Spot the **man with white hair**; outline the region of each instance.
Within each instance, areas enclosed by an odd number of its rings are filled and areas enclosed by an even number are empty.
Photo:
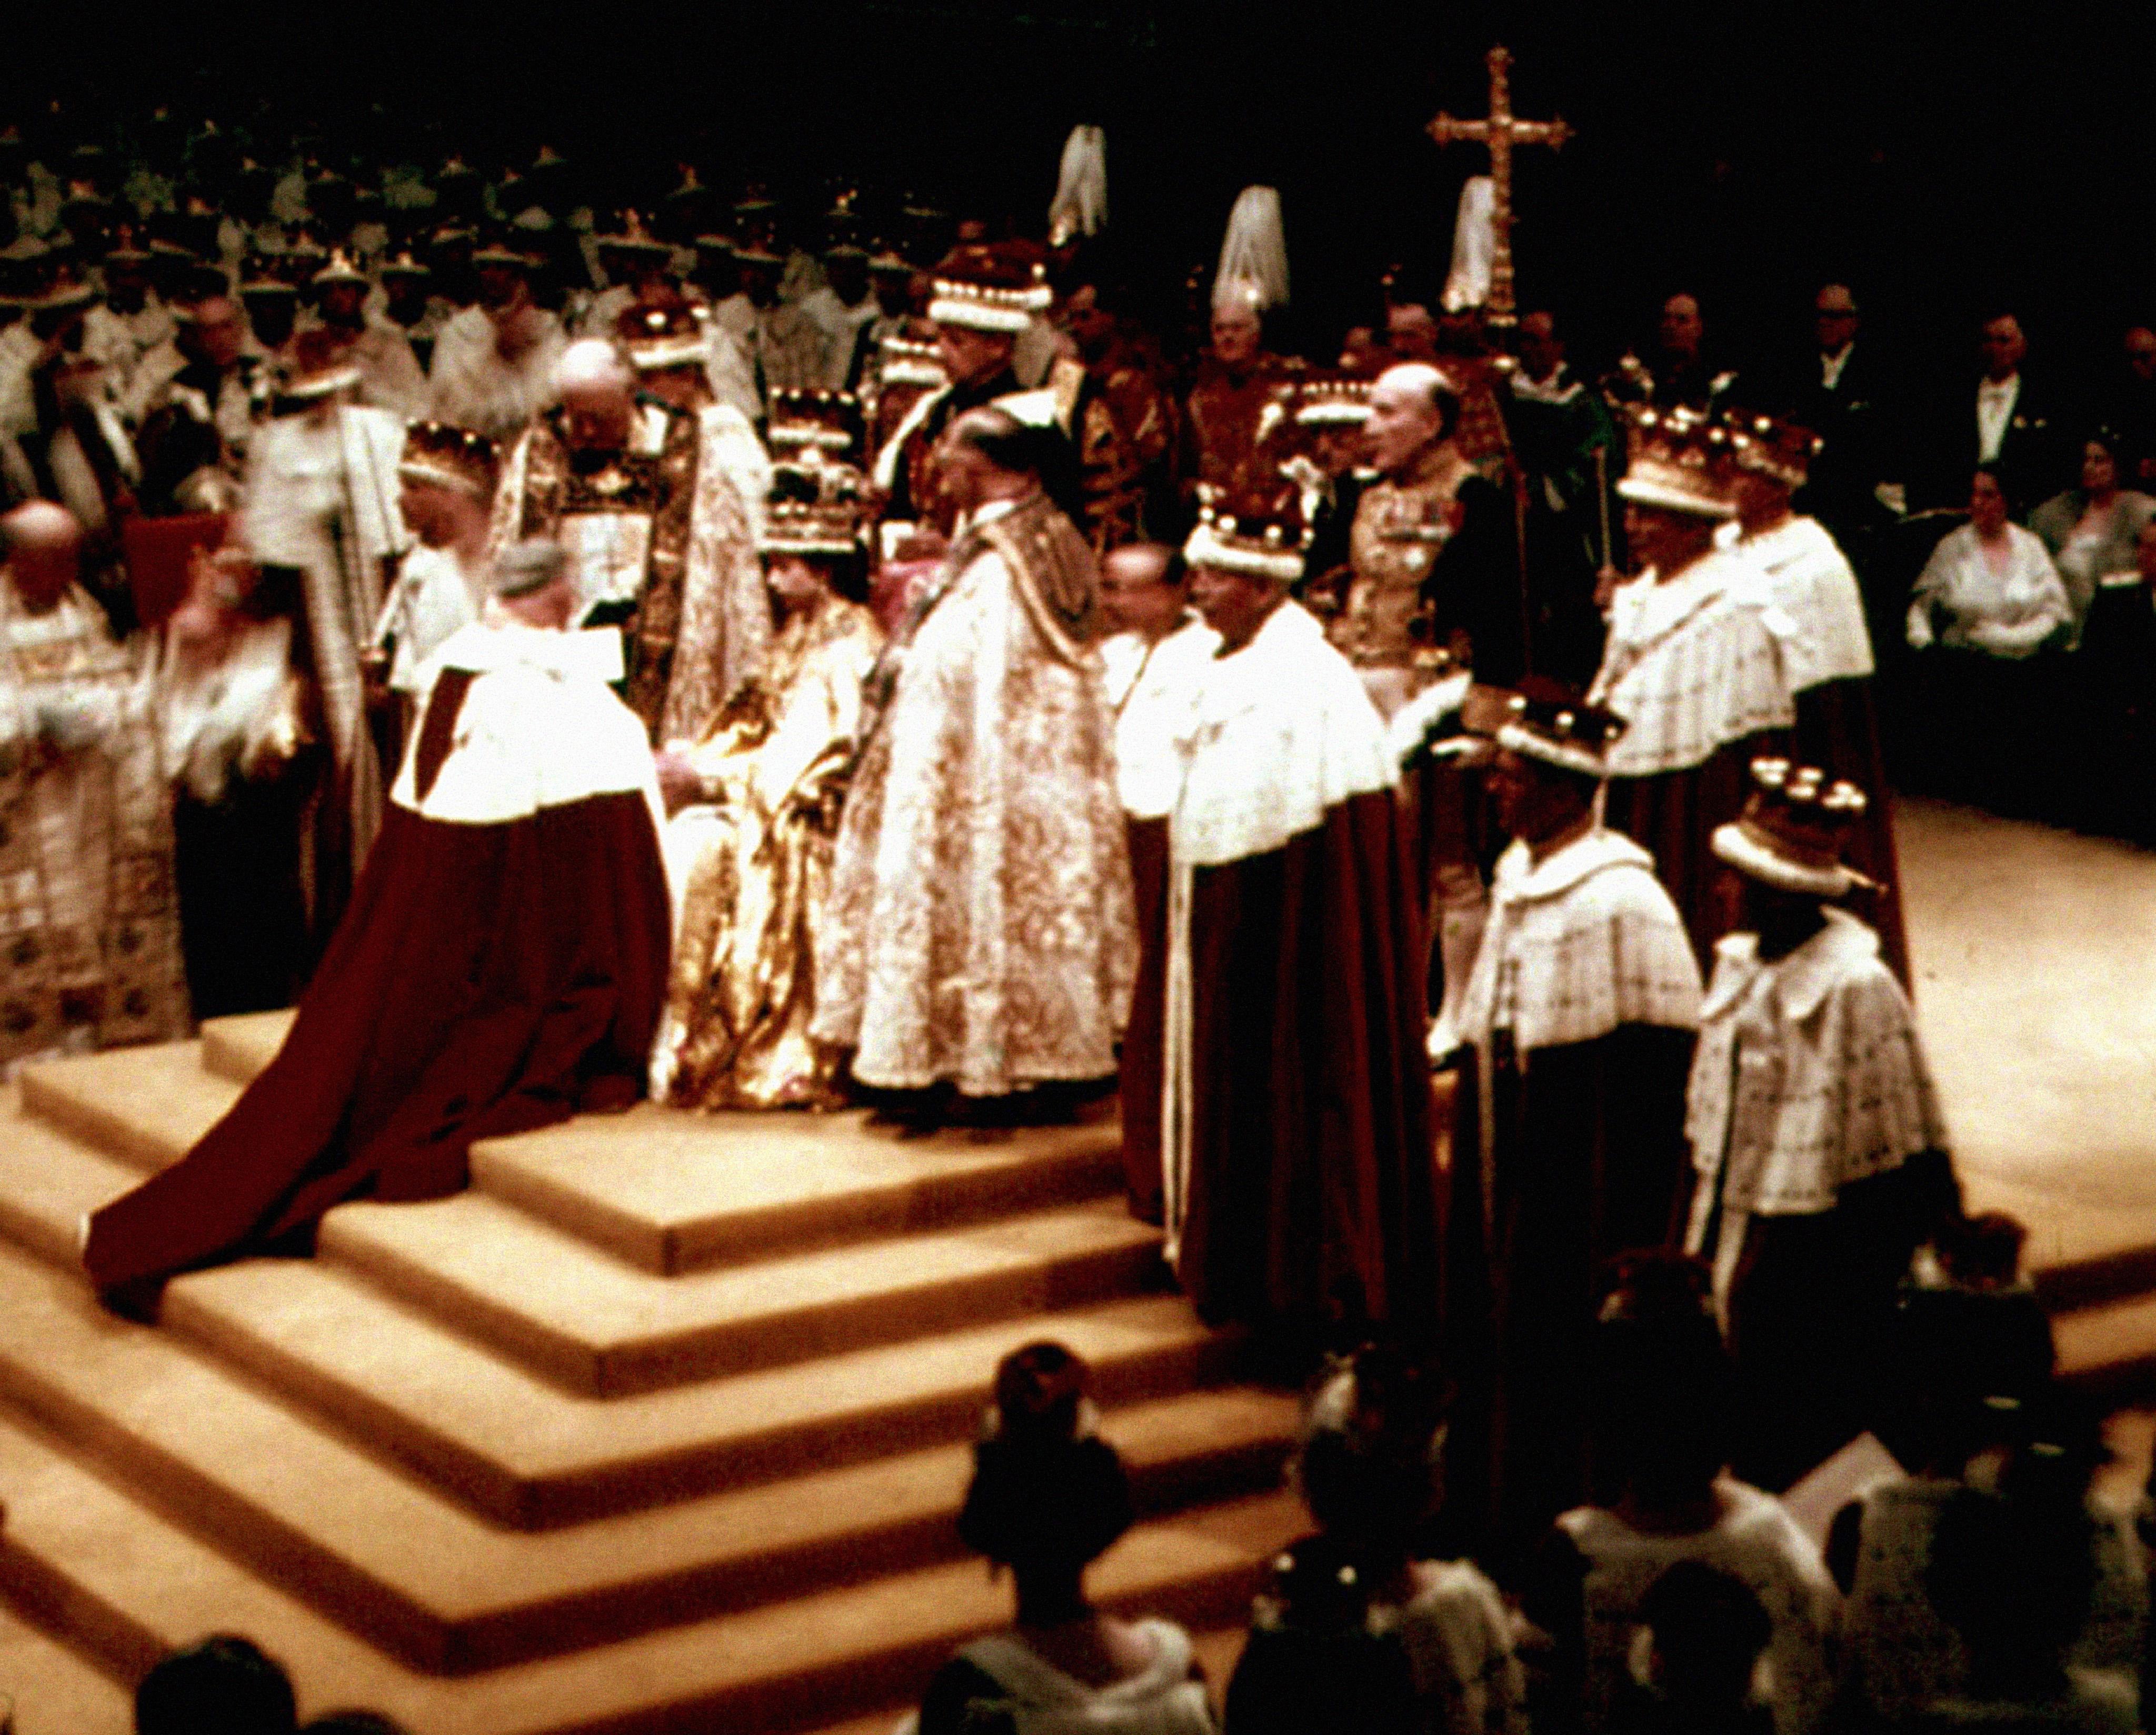
[[[655,742],[701,737],[722,701],[757,668],[772,630],[755,544],[754,517],[734,480],[720,420],[678,408],[640,389],[634,364],[614,341],[583,339],[563,350],[554,380],[559,405],[536,418],[505,463],[495,516],[496,543],[542,536],[559,539],[567,552],[583,624],[621,626],[626,656],[628,701]]]
[[[0,517],[6,559],[0,569],[0,934],[6,935],[7,970],[0,980],[0,1072],[38,1055],[182,1036],[190,1024],[172,887],[171,812],[146,689],[131,658],[109,638],[103,614],[79,583],[83,529],[65,507],[38,500]]]

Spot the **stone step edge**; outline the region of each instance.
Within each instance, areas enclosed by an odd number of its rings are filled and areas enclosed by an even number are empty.
[[[451,1331],[574,1394],[602,1398],[634,1396],[895,1343],[1034,1311],[1040,1306],[1072,1306],[1126,1294],[1161,1293],[1173,1287],[1157,1231],[1132,1221],[1106,1219],[1087,1240],[1030,1263],[989,1262],[986,1268],[915,1284],[898,1277],[793,1309],[719,1317],[624,1344],[589,1341],[500,1290],[483,1287],[380,1230],[375,1213],[429,1207],[372,1207],[361,1221],[330,1214],[318,1238],[318,1257],[346,1270]],[[1083,1224],[1092,1214],[1087,1205],[1061,1204],[1025,1214],[1025,1218],[1070,1217]],[[868,1257],[875,1242],[863,1242],[790,1258]],[[926,1233],[958,1237],[993,1231],[993,1224],[975,1224]],[[783,1260],[761,1267],[783,1272]]]
[[[354,1635],[81,1467],[51,1435],[0,1410],[0,1419],[43,1449],[111,1514],[107,1528],[126,1546],[91,1551],[90,1558],[56,1559],[38,1537],[15,1537],[0,1551],[0,1587],[18,1596],[27,1588],[63,1613],[62,1631],[85,1646],[117,1678],[131,1679],[166,1651],[202,1635],[200,1615],[175,1630],[160,1628],[157,1611],[127,1602],[112,1576],[149,1568],[150,1599],[206,1602],[218,1610],[218,1625],[243,1629],[291,1666],[310,1716],[336,1703],[370,1702],[423,1735],[647,1735],[689,1727],[804,1729],[904,1697],[957,1645],[997,1624],[1006,1589],[973,1590],[973,1573],[944,1567],[908,1576],[940,1594],[945,1630],[875,1652],[833,1655],[776,1678],[723,1684],[687,1678],[696,1661],[730,1630],[725,1617],[589,1652],[456,1678],[421,1675],[365,1646]],[[1234,1563],[1209,1561],[1177,1581],[1154,1573],[1147,1582],[1119,1582],[1113,1556],[1096,1573],[1104,1605],[1126,1612],[1159,1612],[1199,1627],[1240,1619],[1265,1555],[1302,1527],[1281,1496],[1231,1501],[1189,1516],[1267,1532],[1262,1544]],[[871,1599],[891,1588],[876,1583],[759,1612],[760,1627],[821,1613],[813,1604]],[[678,1687],[629,1702],[619,1682],[670,1679],[656,1647],[682,1661]],[[608,1699],[579,1712],[564,1707],[596,1679]],[[324,1652],[343,1653],[334,1688],[320,1690]],[[824,1630],[864,1624],[823,1619]],[[539,1715],[520,1711],[536,1699],[549,1707]]]
[[[658,1276],[681,1275],[728,1261],[748,1264],[937,1229],[984,1224],[1060,1204],[1103,1199],[1121,1189],[1120,1137],[1109,1122],[1040,1159],[947,1177],[921,1178],[666,1226],[619,1209],[518,1163],[516,1138],[480,1141],[472,1155],[472,1188],[633,1267]],[[141,1113],[110,1109],[83,1086],[82,1074],[103,1055],[25,1066],[18,1085],[23,1113],[87,1147],[146,1174],[156,1173],[185,1153],[180,1137],[150,1130]],[[223,1076],[202,1062],[215,1034],[207,1029],[199,1039],[113,1052],[159,1059],[188,1075]]]
[[[167,1305],[167,1320],[176,1336],[379,1460],[415,1475],[437,1491],[511,1528],[544,1530],[706,1496],[720,1488],[749,1488],[787,1480],[806,1463],[832,1469],[969,1437],[977,1427],[984,1379],[931,1386],[877,1401],[768,1424],[758,1431],[684,1439],[632,1454],[551,1470],[513,1461],[495,1441],[395,1401],[316,1357],[266,1335],[250,1316],[203,1295],[179,1291]],[[1095,1360],[1096,1388],[1101,1403],[1114,1409],[1230,1383],[1238,1377],[1246,1351],[1240,1334],[1197,1329]],[[1086,1342],[1086,1323],[1158,1298],[1127,1298],[1027,1317],[1028,1335],[1065,1335]],[[1014,1319],[987,1333],[993,1339],[1016,1337]],[[439,1331],[431,1320],[408,1315],[420,1331]],[[888,1356],[898,1346],[855,1353]]]
[[[1099,1142],[1010,1165],[976,1169],[948,1178],[917,1178],[824,1197],[665,1223],[611,1204],[520,1161],[514,1140],[484,1141],[473,1148],[471,1165],[475,1188],[654,1276],[681,1276],[724,1264],[745,1264],[939,1227],[957,1227],[990,1222],[1056,1204],[1097,1199],[1122,1190],[1119,1138],[1111,1135]]]
[[[195,1343],[218,1365],[336,1432],[373,1458],[415,1475],[445,1496],[513,1528],[547,1528],[651,1506],[653,1486],[665,1487],[664,1501],[700,1497],[718,1486],[759,1485],[793,1473],[802,1462],[850,1463],[870,1458],[871,1435],[888,1451],[966,1438],[978,1420],[978,1384],[934,1383],[876,1407],[807,1408],[757,1431],[696,1435],[662,1427],[634,1452],[584,1451],[521,1456],[499,1430],[477,1425],[488,1406],[449,1413],[401,1399],[399,1380],[385,1391],[358,1364],[346,1365],[279,1334],[275,1311],[264,1312],[263,1285],[311,1286],[352,1317],[331,1342],[377,1341],[383,1328],[409,1336],[415,1355],[439,1338],[438,1353],[468,1360],[473,1378],[499,1370],[512,1416],[542,1427],[552,1404],[572,1405],[603,1422],[603,1401],[567,1394],[329,1262],[258,1260],[180,1279],[168,1290],[164,1317],[172,1339]],[[1123,1322],[1151,1321],[1173,1303],[1158,1293],[1004,1321],[980,1331],[985,1354],[999,1354],[1026,1329],[1075,1332],[1082,1344],[1096,1321],[1128,1344],[1096,1368],[1102,1400],[1122,1404],[1234,1379],[1242,1353],[1240,1333],[1142,1324],[1133,1340]],[[34,1139],[28,1161],[83,1164],[86,1178],[54,1202],[0,1193],[0,1236],[71,1288],[80,1286],[69,1193],[94,1197],[121,1165],[37,1122],[0,1119]],[[908,1351],[891,1346],[853,1353],[854,1368],[875,1368]],[[694,1419],[693,1387],[654,1397]],[[805,1379],[816,1364],[802,1363],[795,1377]]]
[[[11,1404],[64,1439],[140,1501],[166,1512],[175,1524],[216,1537],[222,1549],[274,1581],[307,1585],[309,1599],[336,1620],[428,1672],[449,1674],[501,1666],[546,1650],[608,1643],[629,1631],[660,1630],[679,1620],[681,1594],[755,1608],[745,1600],[747,1568],[715,1567],[696,1536],[679,1558],[610,1573],[588,1559],[527,1581],[503,1580],[506,1594],[490,1595],[469,1573],[430,1588],[418,1574],[441,1548],[457,1549],[475,1521],[443,1507],[442,1534],[413,1551],[414,1532],[398,1527],[404,1543],[383,1549],[346,1536],[317,1540],[305,1502],[230,1467],[195,1435],[175,1439],[142,1415],[108,1414],[85,1378],[46,1364],[17,1344],[0,1358],[0,1376]],[[328,1487],[360,1471],[354,1448],[293,1412],[278,1396],[255,1390],[244,1398],[252,1416],[241,1425],[253,1451],[279,1458],[285,1429],[302,1430],[306,1448],[299,1456]],[[135,1346],[114,1365],[148,1378],[167,1368],[191,1377],[162,1382],[174,1403],[215,1404],[220,1386],[240,1396],[232,1376],[137,1327],[113,1326]],[[439,1495],[368,1465],[378,1520],[394,1524],[399,1512],[417,1524]],[[67,1321],[81,1307],[85,1328],[98,1331],[85,1301],[71,1302],[49,1275],[38,1281],[54,1312],[38,1342],[67,1348]],[[813,1548],[793,1565],[806,1580],[826,1564]]]
[[[1157,1251],[1158,1233],[1135,1224],[1094,1248],[1067,1250],[1039,1269],[1010,1265],[918,1288],[871,1290],[823,1302],[798,1316],[712,1320],[705,1329],[619,1349],[582,1342],[510,1298],[474,1289],[398,1250],[391,1236],[372,1234],[331,1212],[320,1236],[319,1255],[434,1318],[447,1328],[580,1396],[626,1396],[785,1363],[784,1349],[802,1346],[816,1357],[929,1334],[964,1321],[1006,1317],[1033,1308],[1044,1284],[1060,1306],[1123,1292],[1161,1292],[1172,1286]],[[141,1148],[121,1134],[93,1137],[99,1111],[73,1093],[57,1099],[26,1071],[20,1111],[38,1127],[106,1163],[134,1168],[141,1163]],[[66,1254],[27,1232],[18,1237],[44,1256],[72,1265],[77,1226],[70,1223]],[[1025,1215],[1080,1213],[1097,1199],[1040,1207]],[[568,1235],[575,1251],[611,1262],[615,1255]],[[964,1235],[990,1228],[983,1221],[932,1231]],[[846,1253],[843,1246],[789,1256],[817,1258]],[[500,1209],[531,1220],[515,1204],[501,1200]],[[56,1100],[64,1111],[57,1120],[47,1111]],[[368,1209],[428,1209],[424,1204]]]

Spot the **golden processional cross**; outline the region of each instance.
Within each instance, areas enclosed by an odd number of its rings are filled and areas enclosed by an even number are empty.
[[[1508,69],[1512,56],[1502,44],[1489,50],[1490,104],[1488,117],[1477,121],[1459,120],[1442,112],[1428,125],[1427,131],[1440,146],[1460,140],[1484,143],[1490,152],[1494,239],[1491,290],[1486,316],[1493,326],[1508,326],[1517,322],[1511,234],[1513,219],[1512,151],[1516,146],[1545,144],[1556,150],[1574,133],[1560,117],[1543,123],[1516,118],[1511,109]]]

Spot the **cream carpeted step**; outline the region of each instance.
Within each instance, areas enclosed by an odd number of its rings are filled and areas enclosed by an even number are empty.
[[[2134,1296],[2055,1314],[2053,1326],[2060,1375],[2075,1386],[2112,1404],[2147,1400],[2156,1394],[2156,1296]]]
[[[425,1669],[461,1670],[603,1640],[855,1573],[889,1570],[949,1551],[947,1526],[964,1476],[963,1450],[893,1459],[904,1439],[881,1427],[806,1461],[793,1481],[715,1494],[546,1532],[504,1529],[371,1456],[161,1332],[110,1320],[66,1276],[0,1249],[0,1394],[269,1577],[295,1584],[333,1615]],[[1293,1424],[1291,1407],[1274,1394],[1231,1392],[1190,1395],[1116,1414],[1151,1498],[1271,1479]],[[209,1274],[175,1286],[254,1276],[259,1304],[277,1291],[304,1291],[321,1274],[298,1262]],[[988,1361],[974,1356],[952,1420],[978,1414]],[[579,1419],[598,1428],[635,1400],[619,1400]],[[716,1407],[740,1397],[729,1383],[710,1389]],[[400,1368],[379,1365],[380,1389],[393,1389]],[[1086,1333],[1040,1321],[1079,1347]]]
[[[809,1727],[914,1695],[949,1650],[1009,1618],[1009,1593],[973,1561],[957,1562],[702,1620],[562,1655],[454,1678],[423,1674],[386,1655],[83,1468],[48,1438],[0,1418],[0,1486],[11,1495],[10,1545],[0,1556],[0,1576],[13,1594],[70,1604],[77,1629],[96,1642],[116,1672],[134,1673],[152,1655],[216,1630],[249,1634],[294,1672],[305,1715],[357,1704],[384,1711],[420,1735],[555,1735],[603,1729],[623,1735],[688,1728],[778,1731]],[[1239,1619],[1255,1580],[1255,1563],[1303,1529],[1306,1522],[1289,1498],[1276,1493],[1194,1510],[1142,1525],[1100,1562],[1089,1582],[1107,1605],[1165,1611],[1200,1625]]]
[[[403,1205],[350,1204],[331,1214],[319,1235],[320,1253],[572,1389],[612,1396],[773,1366],[1166,1285],[1158,1231],[1132,1219],[1117,1197],[952,1229],[875,1240],[670,1278],[637,1270],[483,1193],[468,1193],[434,1203]]]
[[[203,1070],[199,1041],[135,1047],[25,1065],[18,1073],[21,1104],[28,1112],[141,1169],[158,1169],[177,1160],[228,1110],[239,1094],[238,1086]]]
[[[648,1270],[664,1273],[968,1223],[1101,1197],[1121,1189],[1119,1136],[1111,1117],[1071,1126],[992,1132],[951,1131],[915,1139],[871,1123],[865,1113],[707,1116],[641,1106],[620,1116],[590,1117],[519,1137],[484,1142],[474,1150],[474,1185]],[[172,1163],[237,1097],[234,1074],[249,1075],[282,1037],[288,1014],[213,1022],[198,1042],[120,1050],[24,1068],[22,1090],[26,1111],[141,1168]]]
[[[46,1631],[0,1605],[0,1723],[16,1735],[130,1735],[133,1722],[131,1694],[117,1680]],[[0,1549],[0,1574],[6,1573],[6,1551]]]
[[[347,1275],[311,1264],[259,1262],[180,1280],[165,1303],[167,1322],[278,1389],[293,1393],[387,1455],[411,1466],[504,1522],[547,1527],[969,1436],[978,1423],[986,1374],[1009,1350],[1044,1336],[1062,1340],[1092,1362],[1103,1400],[1120,1404],[1190,1388],[1229,1371],[1234,1344],[1204,1329],[1177,1296],[1126,1298],[634,1397],[601,1399],[569,1394],[403,1309]]]
[[[914,1344],[885,1345],[728,1379],[608,1401],[576,1396],[384,1296],[360,1276],[316,1261],[264,1260],[183,1276],[167,1288],[166,1324],[216,1348],[275,1387],[300,1395],[386,1455],[414,1466],[507,1523],[547,1524],[965,1435],[975,1424],[984,1370],[1015,1345],[1053,1332],[1093,1359],[1109,1402],[1155,1396],[1221,1376],[1233,1361],[1233,1340],[1205,1330],[1174,1296],[1120,1297],[1053,1313],[982,1322]],[[80,1216],[130,1183],[132,1171],[38,1122],[0,1118],[0,1233],[73,1273]]]
[[[2143,1162],[2137,1159],[2113,1165],[2116,1174],[2133,1173],[2132,1184],[2107,1184],[2104,1168],[2092,1160],[2058,1175],[2053,1185],[2041,1191],[2010,1178],[1978,1172],[1963,1174],[1965,1207],[1969,1211],[2004,1210],[2029,1226],[2024,1260],[2041,1296],[2054,1309],[2078,1308],[2156,1289],[2156,1208],[2148,1203]]]
[[[266,1067],[283,1042],[295,1014],[290,1009],[227,1017],[207,1020],[201,1028],[201,1059],[205,1069],[231,1082],[244,1086]]]
[[[79,1269],[82,1219],[90,1213],[137,1183],[142,1177],[138,1168],[85,1144],[49,1123],[23,1113],[17,1086],[0,1086],[0,1235],[72,1270]]]
[[[706,1116],[645,1106],[618,1117],[586,1121],[480,1144],[472,1155],[475,1185],[651,1271],[671,1272],[840,1242],[952,1225],[1121,1190],[1120,1136],[1114,1122],[996,1133],[950,1131],[912,1139],[870,1122],[865,1112]]]

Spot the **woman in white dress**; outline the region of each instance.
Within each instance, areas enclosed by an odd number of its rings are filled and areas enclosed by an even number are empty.
[[[2038,805],[2035,745],[2046,737],[2029,726],[2030,719],[2048,714],[2056,678],[2055,654],[2071,644],[2076,629],[2074,608],[2057,569],[2039,536],[2008,520],[2005,496],[1995,471],[1979,466],[1973,479],[1969,522],[1943,536],[1916,582],[1907,619],[1907,641],[1917,654],[1912,668],[1918,773],[1933,793],[2014,813]]]

